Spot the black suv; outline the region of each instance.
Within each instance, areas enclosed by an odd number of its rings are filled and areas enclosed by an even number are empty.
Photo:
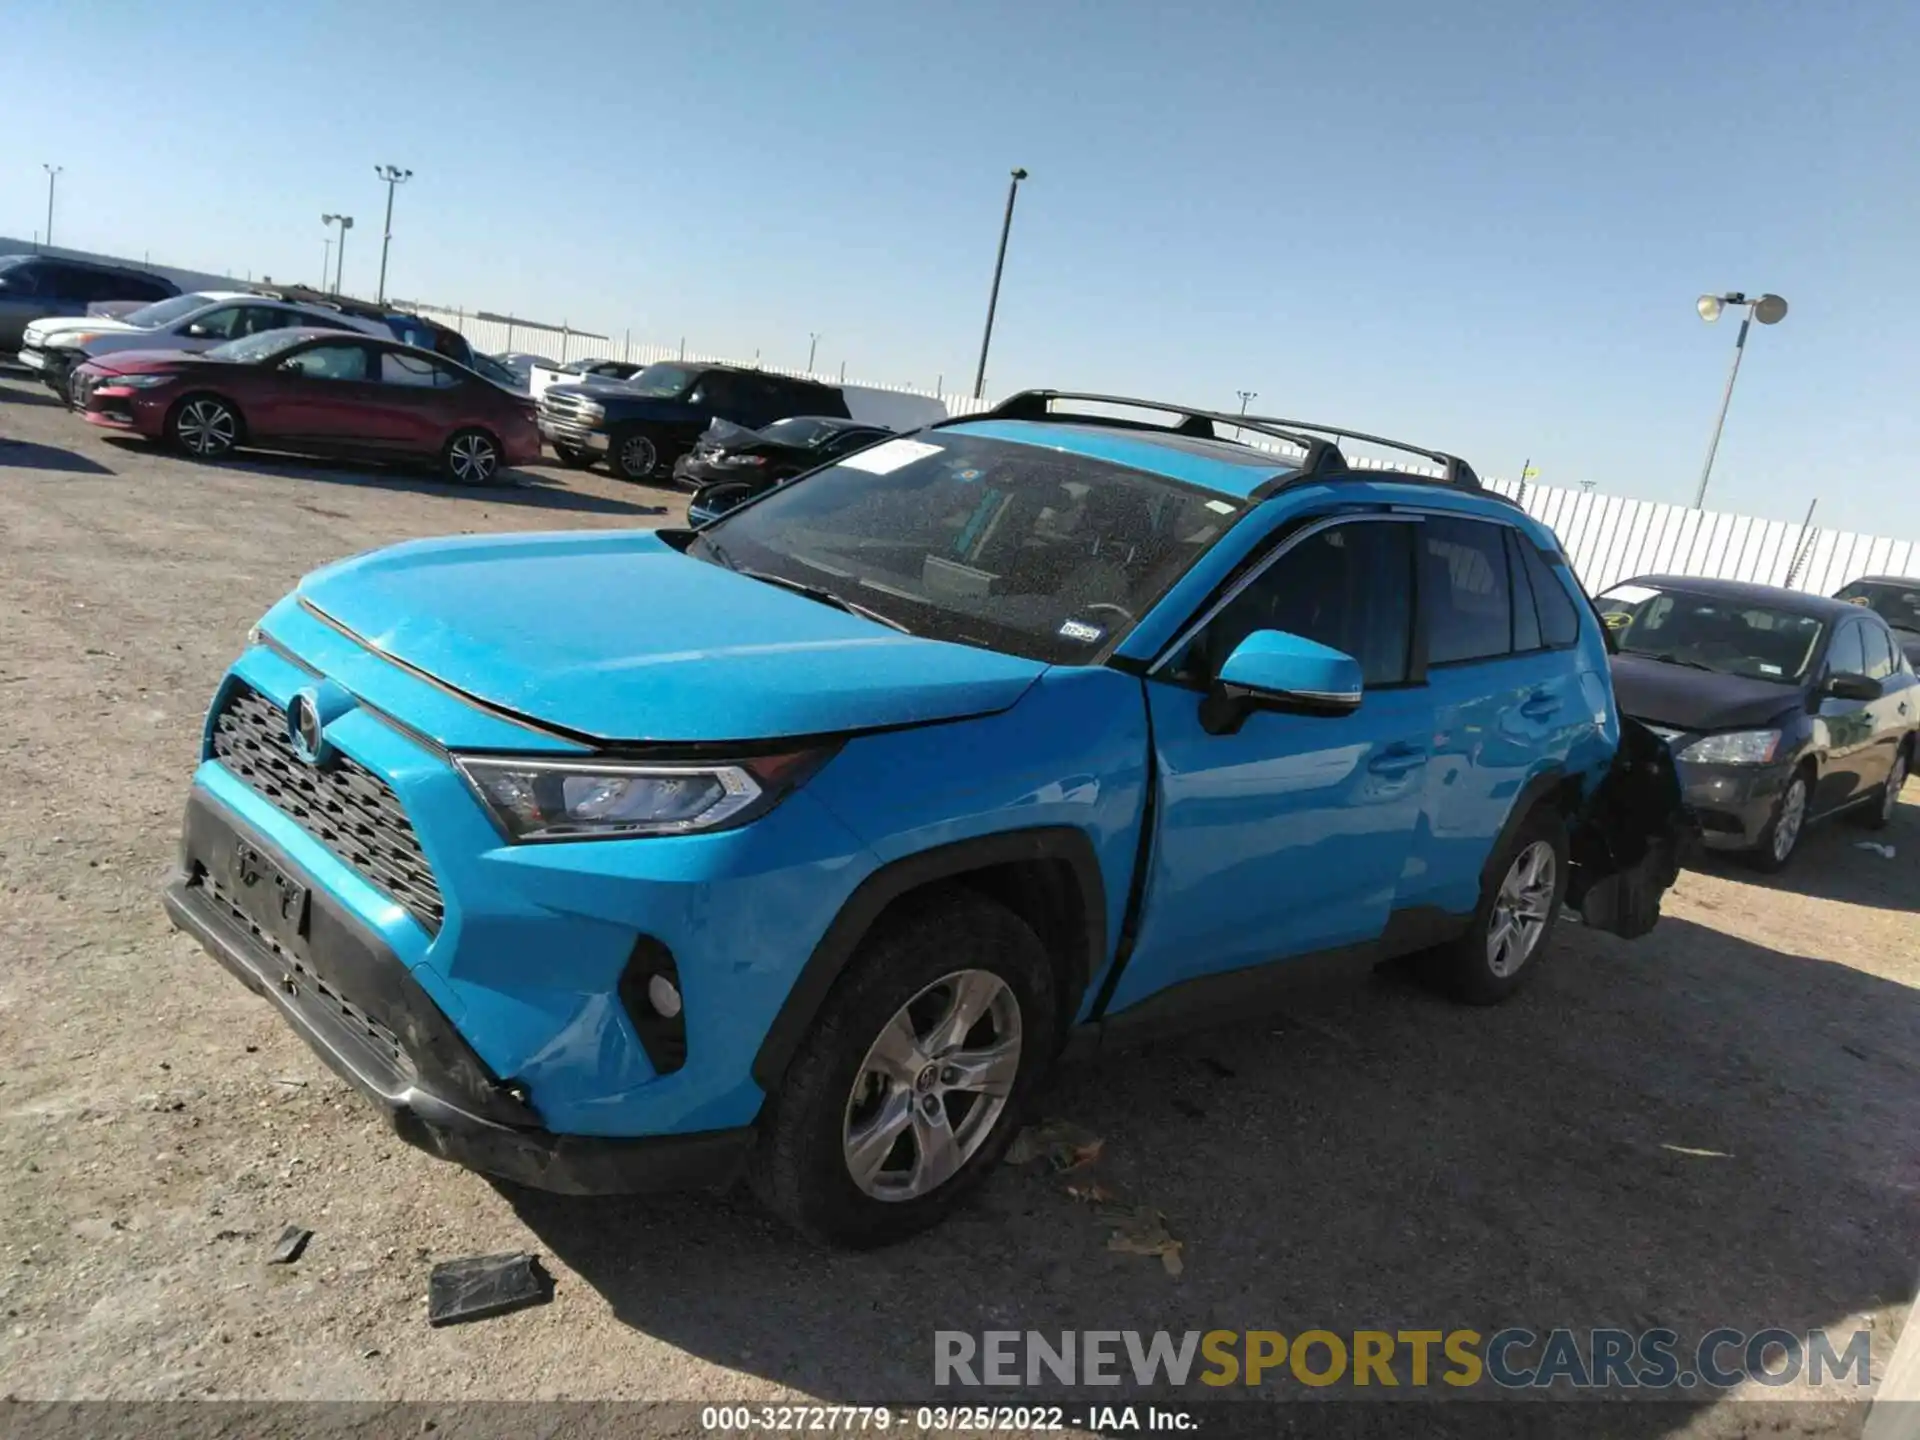
[[[628,481],[667,480],[675,465],[716,417],[755,429],[790,416],[849,417],[844,396],[837,387],[743,368],[666,362],[652,364],[623,384],[563,385],[550,386],[540,398],[539,429],[564,465],[583,469],[604,458],[613,474]]]
[[[136,301],[144,304],[172,297],[181,292],[173,282],[147,272],[62,257],[42,255],[0,255],[0,351],[15,352],[20,348],[25,327],[33,321],[50,317],[87,314],[90,304],[108,301]]]

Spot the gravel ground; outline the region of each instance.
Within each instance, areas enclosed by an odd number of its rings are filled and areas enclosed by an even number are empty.
[[[1105,1140],[1089,1178],[1161,1213],[1183,1245],[1184,1273],[1107,1247],[1108,1228],[1043,1167],[1005,1168],[978,1203],[920,1243],[865,1257],[818,1254],[764,1219],[744,1196],[588,1202],[513,1191],[408,1150],[260,1003],[166,923],[158,904],[206,700],[249,625],[308,568],[352,551],[437,532],[650,525],[682,509],[676,496],[590,475],[535,469],[514,487],[465,492],[404,472],[256,459],[209,467],[106,438],[61,411],[30,383],[0,379],[0,1178],[0,1378],[12,1395],[48,1398],[815,1398],[851,1404],[929,1395],[933,1329],[1592,1327],[1874,1328],[1876,1364],[1890,1355],[1915,1273],[1920,1120],[1920,790],[1910,789],[1882,860],[1845,824],[1814,833],[1793,872],[1769,881],[1729,865],[1685,875],[1655,936],[1634,945],[1570,928],[1528,992],[1495,1012],[1454,1008],[1391,976],[1278,1020],[1138,1051],[1063,1073],[1046,1106]],[[450,1330],[425,1325],[426,1272],[436,1258],[536,1249],[558,1281],[551,1306]],[[1742,1406],[1607,1406],[1620,1434],[1736,1433]],[[1789,1412],[1788,1428],[1858,1430],[1858,1413],[1810,1402]],[[262,1263],[286,1223],[316,1231],[297,1265]]]

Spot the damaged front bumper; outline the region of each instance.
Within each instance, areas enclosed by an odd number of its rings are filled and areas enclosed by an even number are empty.
[[[267,999],[331,1068],[380,1109],[402,1140],[439,1157],[532,1188],[572,1194],[629,1193],[722,1185],[736,1176],[753,1141],[751,1127],[639,1138],[562,1134],[547,1130],[519,1087],[495,1077],[392,951],[273,843],[197,790],[188,803],[180,870],[164,887],[168,916],[253,991]]]
[[[1566,899],[1588,925],[1631,939],[1647,934],[1659,920],[1662,899],[1700,838],[1699,825],[1687,802],[1669,746],[1656,734],[1638,721],[1621,716],[1621,741],[1607,772],[1588,801],[1570,835],[1572,870]]]

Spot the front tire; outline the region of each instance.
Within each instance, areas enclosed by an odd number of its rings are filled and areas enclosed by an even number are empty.
[[[1776,803],[1773,813],[1756,846],[1742,853],[1743,860],[1752,868],[1763,873],[1778,873],[1784,870],[1797,852],[1798,845],[1804,833],[1811,796],[1811,777],[1806,767],[1795,771]]]
[[[240,414],[228,401],[212,395],[193,395],[185,398],[175,406],[167,421],[167,436],[175,447],[197,459],[218,460],[230,454],[239,443],[244,431]]]
[[[931,893],[882,918],[840,977],[767,1107],[750,1177],[764,1204],[811,1240],[830,1247],[869,1248],[900,1240],[933,1226],[986,1178],[1005,1152],[1055,1048],[1057,1004],[1053,970],[1046,949],[1025,922],[1004,906],[963,888],[949,887]]]
[[[1420,957],[1419,968],[1432,984],[1463,1004],[1492,1005],[1510,998],[1537,969],[1548,947],[1563,904],[1569,876],[1569,847],[1565,823],[1554,810],[1541,804],[1529,814],[1489,868],[1480,902],[1464,935]]]
[[[609,446],[607,458],[610,471],[618,478],[633,483],[641,483],[651,479],[661,465],[661,452],[654,439],[642,431],[630,430],[615,434]]]
[[[444,477],[456,484],[475,486],[491,484],[499,475],[501,458],[499,444],[491,434],[481,429],[474,428],[459,431],[448,440],[441,457],[441,470]]]

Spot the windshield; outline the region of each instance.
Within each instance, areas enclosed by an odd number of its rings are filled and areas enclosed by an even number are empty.
[[[1920,635],[1920,582],[1854,582],[1838,592],[1837,598],[1861,604],[1882,616],[1893,629]]]
[[[1746,678],[1793,684],[1803,677],[1817,652],[1824,626],[1816,617],[1770,605],[1635,584],[1617,586],[1595,602],[1621,653]]]
[[[261,362],[313,337],[298,330],[279,330],[264,332],[227,343],[204,352],[204,358],[217,361],[244,363]]]
[[[645,396],[656,398],[679,398],[689,389],[700,372],[685,366],[668,363],[658,363],[646,367],[627,381],[627,387]]]
[[[839,434],[846,427],[837,421],[815,418],[793,418],[778,421],[763,427],[760,433],[765,438],[782,444],[805,448],[818,448]]]
[[[156,328],[174,321],[216,302],[204,294],[194,293],[177,296],[133,310],[122,317],[126,323],[144,329]]]
[[[702,530],[689,551],[735,569],[748,569],[826,590],[878,613],[911,632],[1058,663],[1080,663],[1116,640],[1249,508],[1248,503],[1131,468],[1054,450],[949,432],[934,439],[889,440],[754,501]]]

